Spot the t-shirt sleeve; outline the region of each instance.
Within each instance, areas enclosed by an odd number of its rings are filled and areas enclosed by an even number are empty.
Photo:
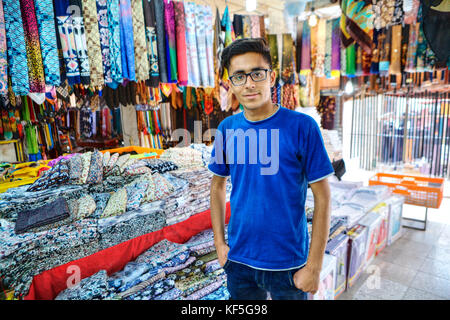
[[[307,134],[307,138],[305,147],[304,151],[305,159],[305,172],[308,183],[312,183],[317,182],[335,173],[331,163],[324,145],[323,139],[318,124],[312,119],[310,126],[309,132]]]
[[[226,177],[230,175],[230,171],[229,166],[226,162],[226,140],[224,127],[222,121],[216,130],[215,139],[212,151],[210,160],[208,165],[208,169],[214,174],[219,176]]]

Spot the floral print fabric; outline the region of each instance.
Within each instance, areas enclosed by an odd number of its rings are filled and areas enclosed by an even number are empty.
[[[127,201],[127,193],[125,188],[120,188],[117,192],[113,193],[108,201],[107,205],[102,214],[101,218],[104,218],[113,216],[121,214],[125,212],[126,211]]]

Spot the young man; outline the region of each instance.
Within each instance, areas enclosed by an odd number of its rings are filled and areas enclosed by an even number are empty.
[[[247,299],[255,300],[266,299],[268,291],[273,299],[288,299],[301,300],[306,299],[307,292],[315,293],[318,289],[323,256],[329,233],[330,197],[327,177],[334,173],[325,149],[318,125],[311,117],[272,103],[271,88],[275,84],[276,74],[271,69],[270,51],[263,39],[239,39],[224,49],[221,62],[228,72],[230,89],[243,107],[245,111],[222,120],[217,130],[209,168],[214,174],[211,186],[211,214],[214,239],[219,261],[227,274],[227,287],[232,299],[242,300]],[[315,203],[311,244],[309,240],[304,206],[308,183],[312,190]],[[231,215],[228,227],[228,246],[224,238],[227,176],[231,176],[232,190],[230,202]]]

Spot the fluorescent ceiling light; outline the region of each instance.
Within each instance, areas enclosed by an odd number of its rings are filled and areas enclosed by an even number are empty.
[[[246,0],[246,11],[250,12],[256,10],[257,5],[257,1],[255,0]]]

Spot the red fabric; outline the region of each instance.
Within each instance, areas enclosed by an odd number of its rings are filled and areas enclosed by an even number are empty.
[[[210,209],[193,216],[186,220],[151,233],[143,235],[109,248],[100,251],[84,258],[79,259],[46,271],[34,277],[28,294],[23,300],[52,300],[63,290],[67,288],[67,280],[70,284],[74,276],[74,270],[69,266],[78,266],[81,274],[79,279],[83,279],[92,275],[101,270],[106,270],[109,275],[122,270],[127,263],[134,260],[141,254],[157,243],[165,239],[177,243],[184,243],[193,236],[202,231],[211,228],[211,224]],[[230,216],[230,205],[228,201],[226,208],[226,223],[228,223]]]

